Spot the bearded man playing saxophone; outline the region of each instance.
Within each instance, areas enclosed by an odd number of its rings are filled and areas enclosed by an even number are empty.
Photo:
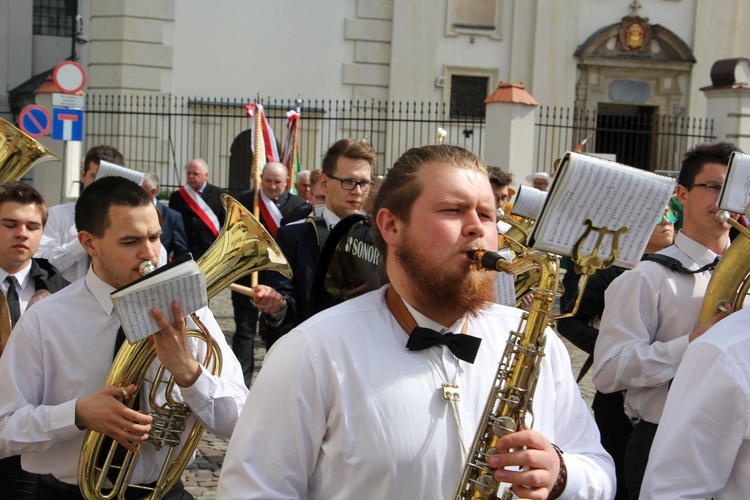
[[[454,146],[440,145],[408,150],[393,166],[379,191],[375,201],[376,241],[391,284],[323,311],[282,337],[271,349],[249,396],[257,404],[245,406],[221,470],[217,499],[282,498],[330,499],[371,498],[453,498],[472,437],[480,422],[509,331],[518,327],[521,311],[494,304],[493,275],[473,269],[470,253],[479,249],[497,249],[496,208],[486,169],[472,153]],[[548,339],[534,401],[534,427],[510,434],[497,441],[500,452],[489,459],[497,480],[511,484],[515,493],[524,498],[612,498],[614,490],[614,465],[599,443],[598,431],[574,380],[565,347],[550,328],[546,328]],[[441,331],[463,332],[469,346],[456,354],[444,345],[409,351],[404,345],[417,335],[413,324]],[[560,456],[551,442],[564,450]]]
[[[151,261],[155,266],[159,255],[161,230],[157,210],[142,187],[121,177],[107,177],[90,184],[77,201],[75,218],[80,242],[93,260],[86,277],[39,303],[21,316],[0,363],[0,457],[21,453],[23,469],[44,475],[37,484],[37,498],[83,498],[79,490],[77,470],[85,431],[89,429],[109,436],[129,450],[135,450],[134,443],[147,440],[152,417],[125,406],[120,400],[136,391],[135,385],[124,388],[104,386],[117,348],[118,317],[113,311],[110,293],[138,279],[140,263]],[[155,307],[150,312],[162,329],[151,337],[159,361],[175,377],[176,385],[171,396],[188,404],[193,414],[188,420],[188,426],[197,417],[209,431],[225,438],[231,435],[247,394],[240,367],[208,307],[196,312],[220,347],[224,362],[220,378],[209,373],[194,359],[193,350],[201,360],[206,348],[204,343],[186,335],[186,323],[194,329],[193,321],[184,317],[178,303],[172,305],[175,321],[171,325]],[[168,446],[158,450],[148,444],[143,444],[130,484],[148,484],[157,480]],[[192,498],[179,483],[163,497],[169,499]],[[151,411],[146,384],[137,397],[142,411]],[[156,362],[150,367],[145,377],[153,379]]]

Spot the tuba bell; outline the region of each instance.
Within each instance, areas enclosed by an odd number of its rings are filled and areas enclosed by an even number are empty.
[[[49,160],[60,160],[57,156],[40,143],[4,119],[0,117],[0,184],[21,179],[25,173],[35,165]],[[12,327],[8,306],[4,294],[0,293],[0,342],[0,356],[10,335]]]
[[[136,452],[127,451],[115,441],[100,433],[88,430],[85,436],[78,467],[78,483],[84,497],[88,499],[124,499],[128,488],[143,490],[143,498],[159,499],[175,485],[191,458],[203,432],[203,427],[197,420],[191,429],[186,429],[184,425],[192,412],[186,404],[173,400],[172,391],[176,383],[163,366],[159,366],[149,394],[149,405],[152,409],[152,430],[147,441],[139,444]],[[197,262],[206,277],[207,295],[211,298],[233,281],[254,271],[269,270],[291,277],[291,270],[283,254],[269,234],[251,213],[229,195],[223,193],[222,200],[227,216],[221,232],[215,242]],[[156,358],[156,351],[145,339],[135,344],[123,343],[114,360],[106,385],[126,387],[134,383],[139,390],[124,402],[132,407],[139,394],[142,382],[146,381],[146,372]],[[169,450],[155,485],[149,487],[128,484],[139,457],[140,449],[146,442],[159,449],[165,445]],[[207,344],[207,353],[202,362],[203,366],[214,375],[220,375],[222,363],[220,348],[194,313],[190,315],[200,330],[188,330],[188,336],[199,338]],[[161,391],[166,403],[159,405],[156,400]]]
[[[52,160],[62,160],[40,143],[4,119],[0,117],[0,184],[21,179],[26,172],[37,164]]]
[[[717,220],[727,223],[737,229],[739,233],[722,257],[712,275],[705,293],[699,317],[699,322],[704,323],[719,311],[732,312],[742,308],[746,297],[750,291],[750,231],[735,220],[731,218],[728,212],[721,210],[716,215]],[[745,210],[746,217],[750,212],[750,204]]]

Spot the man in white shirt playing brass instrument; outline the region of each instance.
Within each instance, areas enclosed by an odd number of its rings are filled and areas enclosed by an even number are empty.
[[[132,395],[137,388],[105,385],[117,347],[119,320],[113,309],[110,293],[140,278],[139,265],[148,260],[155,265],[159,254],[161,230],[157,210],[142,187],[122,177],[107,177],[90,184],[76,203],[76,221],[80,243],[93,260],[86,277],[34,306],[21,317],[0,362],[0,456],[21,454],[23,469],[43,475],[37,485],[37,498],[82,498],[78,482],[78,462],[86,430],[96,431],[111,437],[128,450],[135,450],[134,443],[141,442],[141,450],[130,484],[148,485],[156,481],[170,447],[158,449],[146,442],[152,422],[148,380],[154,380],[159,362],[173,375],[176,384],[171,393],[173,399],[187,404],[192,412],[186,424],[189,430],[197,417],[211,433],[228,438],[231,434],[247,394],[240,367],[210,311],[206,307],[196,312],[224,355],[221,376],[212,375],[195,359],[205,359],[206,343],[186,335],[186,327],[195,328],[193,321],[183,315],[177,301],[171,305],[175,320],[171,325],[155,307],[150,313],[162,329],[150,337],[158,360],[150,365],[138,396],[139,412],[122,403],[123,398]],[[179,483],[163,498],[174,499],[192,498]],[[164,394],[158,397],[156,404],[163,404]]]

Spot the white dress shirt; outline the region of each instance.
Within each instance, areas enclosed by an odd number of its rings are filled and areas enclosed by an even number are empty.
[[[53,206],[49,208],[47,221],[45,225],[40,245],[34,257],[45,258],[60,271],[61,275],[68,281],[72,283],[86,275],[89,265],[88,254],[80,244],[74,218],[75,212],[75,201]]]
[[[0,457],[22,454],[22,468],[33,473],[51,473],[60,480],[70,484],[77,484],[77,470],[84,434],[75,424],[75,401],[102,388],[110,371],[119,323],[109,296],[114,289],[99,279],[92,270],[84,278],[36,304],[21,316],[0,360],[0,445]],[[205,308],[196,312],[220,347],[223,358],[223,370],[219,378],[204,370],[194,385],[187,388],[174,387],[173,398],[187,402],[194,414],[187,423],[191,429],[196,414],[210,432],[228,438],[231,434],[247,395],[240,366],[209,309]],[[164,447],[158,452],[149,444],[144,444],[131,482],[142,484],[155,481],[169,447]],[[150,385],[145,383],[139,393],[142,412],[149,411],[148,392]],[[197,359],[202,360],[206,350],[203,342],[190,338]],[[155,362],[148,371],[146,378],[154,378]],[[196,328],[190,319],[187,327]],[[156,402],[163,402],[163,394]]]
[[[641,261],[635,269],[627,271],[614,280],[605,292],[605,306],[595,347],[593,381],[598,390],[605,393],[626,390],[626,414],[658,425],[671,381],[689,343],[688,335],[697,328],[702,302],[711,274],[708,270],[697,274],[688,274],[674,271],[662,264],[650,261]],[[714,261],[717,254],[680,232],[677,236],[674,244],[657,253],[677,258],[687,269],[695,270]]]
[[[435,347],[422,351],[408,351],[405,347],[408,337],[388,309],[384,296],[387,286],[320,312],[275,343],[267,356],[227,450],[220,477],[217,499],[283,498],[336,499],[369,498],[453,498],[465,460],[456,420],[440,388],[444,380],[459,384],[462,398],[457,406],[465,444],[471,446],[504,349],[508,331],[518,327],[521,311],[497,305],[469,320],[467,333],[483,339],[474,365],[458,360],[446,347]],[[567,351],[552,330],[547,329],[548,340],[534,403],[534,427],[563,449],[569,478],[562,498],[610,498],[614,493],[614,466],[599,442],[599,433],[573,378]],[[421,326],[438,326],[420,315],[414,317]]]
[[[745,308],[726,318],[690,345],[686,352],[671,386],[662,417],[651,451],[641,491],[641,499],[687,498],[742,499],[750,498],[750,382],[750,337],[747,332],[750,321],[750,308]]]

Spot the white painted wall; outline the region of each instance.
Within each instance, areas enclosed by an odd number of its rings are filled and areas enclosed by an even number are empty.
[[[312,1],[280,0],[263,1],[227,0],[208,2],[202,0],[180,0],[175,2],[173,78],[168,91],[176,95],[192,96],[253,97],[257,96],[295,99],[300,92],[303,98],[351,99],[351,88],[342,84],[343,64],[353,60],[354,42],[344,40],[345,19],[355,16],[355,0],[323,0]]]

